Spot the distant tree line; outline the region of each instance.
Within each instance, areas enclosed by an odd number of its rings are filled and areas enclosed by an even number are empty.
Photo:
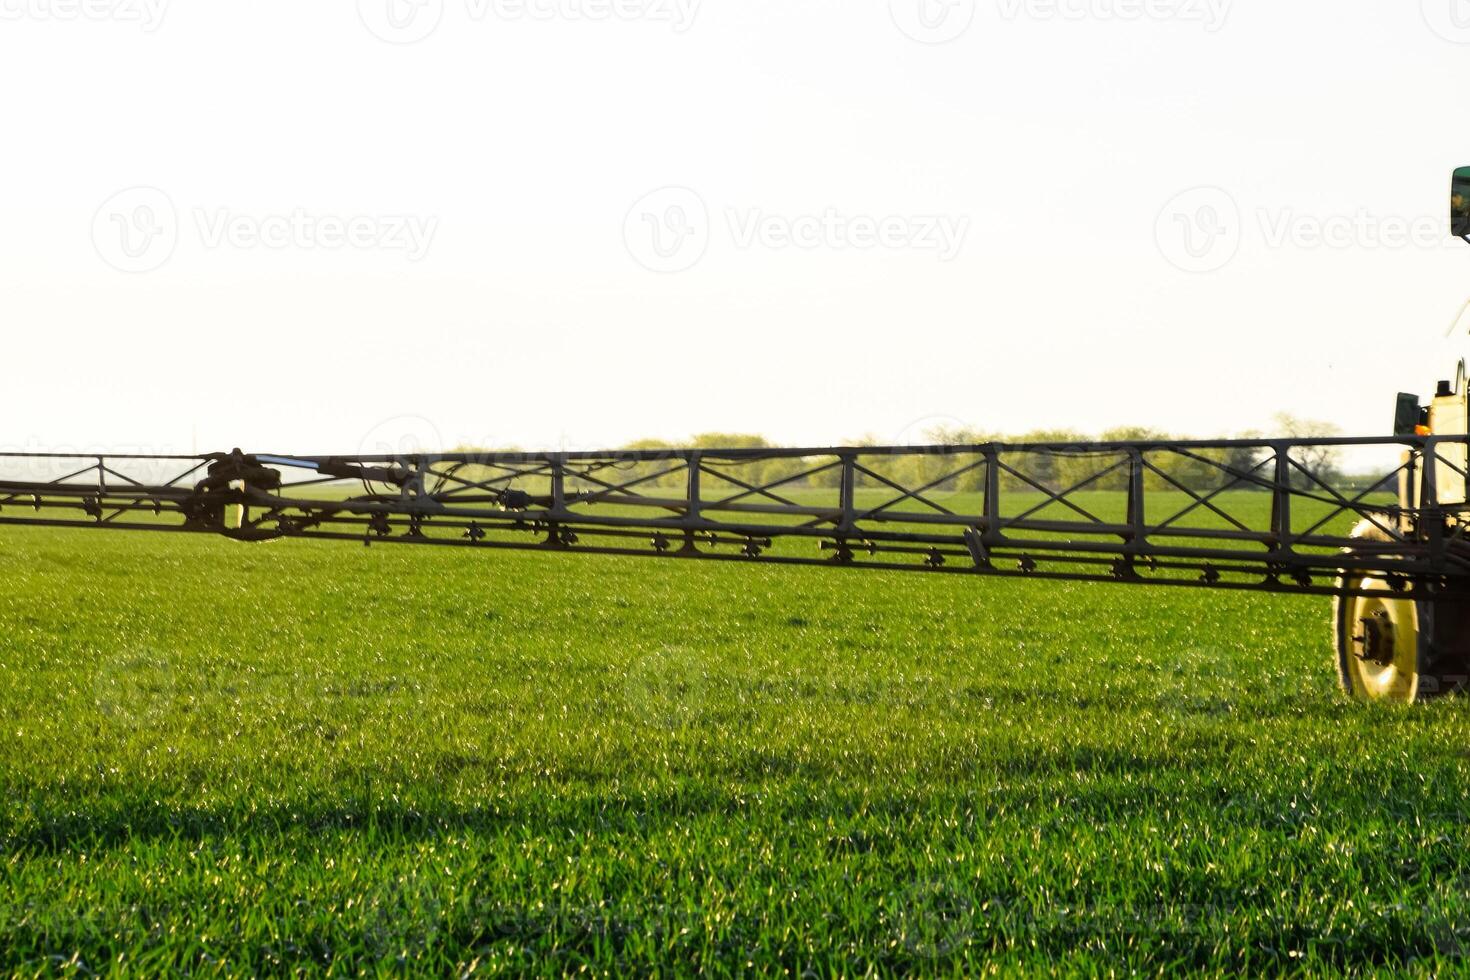
[[[989,444],[1056,444],[1059,448],[1049,452],[1004,452],[1000,482],[1007,492],[1042,487],[1053,492],[1084,484],[1086,489],[1123,491],[1128,485],[1129,467],[1123,452],[1089,452],[1080,447],[1099,442],[1175,442],[1183,438],[1145,427],[1114,427],[1094,437],[1069,429],[1051,429],[1008,435],[973,428],[941,427],[925,432],[926,443],[950,448]],[[1264,482],[1274,479],[1273,467],[1262,464],[1270,454],[1248,446],[1204,449],[1148,451],[1144,477],[1146,488],[1208,491],[1233,482],[1238,475],[1253,474]],[[858,475],[858,487],[883,488],[886,480],[910,489],[930,484],[932,492],[977,492],[983,489],[986,473],[979,454],[961,452],[863,457],[862,464],[870,473]],[[706,497],[717,489],[738,493],[742,485],[765,486],[780,482],[784,488],[836,488],[840,483],[840,471],[824,457],[770,458],[728,463],[710,461],[708,469],[731,478],[704,477]],[[757,434],[711,432],[677,444],[655,439],[636,440],[622,448],[633,451],[688,449],[780,449]],[[663,488],[678,493],[684,489],[688,476],[669,459],[621,463],[617,482],[642,478],[641,493]],[[1329,447],[1298,450],[1293,457],[1310,474],[1333,483],[1343,482],[1337,451]],[[1338,433],[1334,425],[1279,415],[1273,427],[1280,435],[1295,438],[1325,438]],[[865,437],[849,444],[857,447],[877,445],[880,441]],[[1236,490],[1260,487],[1248,479],[1233,483]],[[1311,481],[1299,471],[1294,480],[1301,486]],[[1260,439],[1257,433],[1245,433],[1238,439]]]
[[[1146,451],[1145,488],[1152,490],[1183,489],[1206,492],[1229,485],[1233,489],[1260,490],[1276,478],[1268,450],[1250,447],[1166,448],[1187,438],[1144,427],[1117,427],[1093,436],[1070,429],[1045,429],[1010,435],[969,427],[940,427],[924,432],[925,444],[950,450],[890,456],[864,455],[856,482],[858,489],[926,488],[925,493],[975,493],[983,490],[986,477],[982,454],[964,451],[967,446],[1047,444],[1056,448],[1046,452],[1002,451],[1000,485],[1007,493],[1043,488],[1052,493],[1081,485],[1084,489],[1122,491],[1129,485],[1127,453],[1086,449],[1100,442],[1161,443],[1165,448]],[[751,504],[762,500],[751,488],[760,487],[778,496],[788,490],[837,488],[841,472],[830,456],[762,456],[757,453],[752,459],[736,461],[706,460],[701,489],[706,500],[744,493]],[[688,472],[674,450],[701,449],[782,449],[759,434],[708,432],[680,442],[641,438],[621,448],[646,454],[669,450],[668,458],[616,460],[597,477],[611,484],[637,483],[632,490],[647,496],[680,497],[686,492]],[[1343,490],[1367,490],[1375,478],[1348,477],[1341,470],[1340,455],[1334,447],[1306,447],[1294,451],[1293,485],[1306,488],[1315,477]],[[1283,437],[1302,439],[1328,438],[1339,434],[1334,425],[1281,414],[1275,418],[1272,431]],[[574,479],[568,490],[595,491],[606,488],[594,480]],[[470,479],[499,475],[473,467],[459,475]],[[847,443],[854,447],[882,445],[870,436]],[[1249,441],[1263,438],[1249,431],[1233,438]],[[474,447],[460,447],[459,452],[475,453]]]

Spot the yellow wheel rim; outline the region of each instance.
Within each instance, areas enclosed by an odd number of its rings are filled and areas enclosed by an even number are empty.
[[[1357,581],[1359,586],[1373,591],[1373,595],[1343,598],[1340,607],[1344,669],[1354,695],[1370,700],[1410,702],[1417,698],[1419,683],[1417,610],[1413,601],[1396,597],[1381,579],[1368,578]]]

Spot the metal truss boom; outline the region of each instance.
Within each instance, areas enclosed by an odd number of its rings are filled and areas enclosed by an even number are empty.
[[[1361,594],[1342,580],[1368,572],[1406,597],[1431,598],[1470,591],[1465,493],[1436,493],[1437,486],[1464,488],[1467,466],[1467,436],[1422,437],[946,445],[903,447],[656,449],[577,452],[413,453],[371,456],[217,453],[197,456],[0,454],[0,524],[222,534],[240,540],[294,538],[624,555],[1202,587],[1326,595]],[[1372,474],[1345,475],[1335,456],[1376,455]]]

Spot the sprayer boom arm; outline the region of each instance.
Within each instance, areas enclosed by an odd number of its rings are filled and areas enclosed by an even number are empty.
[[[0,524],[215,533],[242,540],[313,538],[495,549],[505,548],[1193,586],[1318,594],[1350,594],[1340,580],[1349,572],[1378,572],[1407,598],[1470,591],[1470,553],[1463,501],[1436,499],[1434,473],[1446,472],[1463,485],[1467,436],[1358,439],[1242,440],[796,449],[677,449],[542,453],[502,452],[321,457],[233,452],[196,456],[0,454]],[[1334,452],[1386,451],[1399,462],[1372,476],[1344,477],[1327,463]],[[1377,529],[1386,542],[1350,536],[1354,526]],[[1403,500],[1402,485],[1420,499]]]

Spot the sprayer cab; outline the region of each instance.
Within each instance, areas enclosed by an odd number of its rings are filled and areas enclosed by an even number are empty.
[[[1454,172],[1452,179],[1451,198],[1451,233],[1457,237],[1470,239],[1470,166],[1457,168]]]
[[[1401,393],[1397,396],[1393,432],[1398,437],[1462,436],[1470,431],[1470,405],[1465,360],[1460,360],[1454,381],[1440,380],[1427,406],[1415,394]],[[1465,444],[1446,444],[1436,449],[1435,489],[1437,502],[1445,505],[1464,504],[1467,500],[1467,453]],[[1454,235],[1470,241],[1470,166],[1457,168],[1453,173],[1450,200],[1450,227]],[[1420,481],[1400,482],[1401,505],[1412,508],[1422,498]]]

